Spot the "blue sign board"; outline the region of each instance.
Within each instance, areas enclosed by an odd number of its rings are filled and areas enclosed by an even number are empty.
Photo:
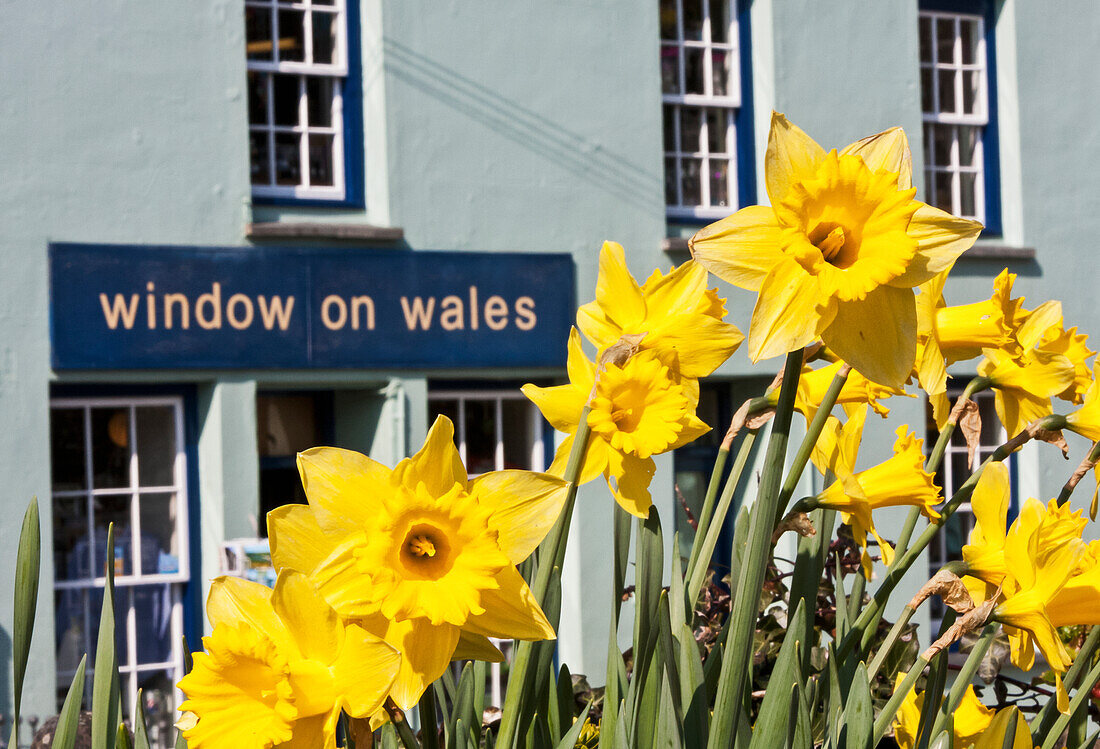
[[[569,254],[488,253],[393,250],[339,250],[92,245],[56,243],[49,246],[52,361],[55,369],[261,368],[402,368],[562,366],[574,311],[574,265]]]

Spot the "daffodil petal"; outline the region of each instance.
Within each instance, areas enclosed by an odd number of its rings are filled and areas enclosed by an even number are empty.
[[[912,159],[907,138],[901,127],[894,127],[880,133],[860,139],[841,150],[839,156],[851,154],[860,156],[871,171],[882,170],[899,174],[898,190],[906,190],[912,188]]]
[[[452,656],[452,660],[477,660],[495,663],[504,662],[504,655],[486,636],[462,630],[459,639],[458,644]]]
[[[588,392],[592,389],[595,379],[595,365],[584,353],[580,335],[577,328],[571,328],[567,344],[567,375],[571,384],[587,397]]]
[[[695,262],[688,261],[680,265],[667,274],[662,274],[659,270],[655,271],[642,287],[646,301],[647,309],[664,310],[694,310],[704,298],[707,290],[707,269]]]
[[[400,670],[402,656],[394,647],[354,623],[347,627],[343,647],[332,668],[334,690],[342,696],[341,703],[351,717],[367,717],[380,709]]]
[[[483,614],[471,616],[463,628],[472,633],[504,639],[543,640],[556,639],[555,632],[519,572],[513,567],[507,566],[495,577],[500,587],[496,590],[482,590],[481,603],[485,610]]]
[[[232,627],[244,622],[273,641],[282,645],[289,643],[291,648],[296,649],[286,627],[276,614],[271,604],[272,590],[261,584],[235,577],[218,577],[213,580],[206,604],[207,616],[212,626],[223,624]]]
[[[398,706],[406,710],[416,705],[424,690],[447,669],[459,639],[459,627],[450,624],[432,625],[427,618],[410,619],[399,622],[392,622],[381,616],[372,616],[359,622],[364,629],[371,634],[383,639],[401,654],[400,666],[389,693]]]
[[[652,502],[649,486],[656,469],[655,463],[652,458],[641,459],[630,453],[621,454],[612,452],[619,458],[610,462],[610,471],[615,480],[613,485],[609,480],[609,486],[618,504],[629,513],[641,519],[647,519]]]
[[[1006,520],[1010,497],[1010,484],[1007,466],[1002,462],[992,462],[984,468],[974,489],[971,499],[972,511],[976,518],[982,536],[986,543],[1003,547],[1006,534]]]
[[[787,194],[792,184],[804,179],[812,179],[820,163],[825,159],[826,153],[823,148],[798,127],[788,121],[783,114],[773,111],[765,160],[766,189],[772,205],[778,204]]]
[[[432,426],[422,448],[413,457],[402,460],[393,470],[393,479],[414,491],[420,483],[424,483],[429,493],[436,497],[446,494],[456,483],[464,487],[468,484],[468,477],[457,448],[454,443],[454,428],[452,422],[444,416],[438,416]]]
[[[541,542],[556,521],[564,504],[568,485],[563,479],[549,474],[515,470],[488,472],[471,481],[470,492],[476,496],[481,506],[492,509],[488,525],[497,531],[499,547],[515,565],[527,558]]]
[[[973,245],[984,227],[978,222],[956,217],[935,207],[922,204],[911,219],[906,233],[917,241],[917,251],[906,271],[889,282],[891,286],[899,288],[912,288],[928,281],[937,274],[949,268],[959,256]]]
[[[621,327],[626,327],[645,318],[646,312],[646,305],[641,289],[627,267],[623,246],[614,242],[604,242],[600,252],[598,278],[595,293],[596,300],[607,316]]]
[[[572,384],[548,387],[541,387],[531,384],[526,384],[520,389],[528,399],[532,401],[549,423],[558,431],[571,432],[576,430],[587,396]]]
[[[279,575],[274,589],[271,594],[271,605],[290,633],[304,658],[331,665],[336,659],[342,643],[339,635],[341,627],[340,621],[336,613],[326,602],[302,573],[291,570],[283,570]]]
[[[600,476],[606,469],[610,448],[605,440],[593,434],[588,442],[578,480],[578,484],[584,484]],[[547,473],[557,476],[563,476],[573,444],[576,435],[570,434],[563,440]]]
[[[304,490],[320,526],[327,534],[342,535],[354,532],[370,525],[377,516],[378,498],[389,493],[390,469],[366,456],[354,451],[330,447],[316,447],[300,453],[296,459]]]
[[[292,504],[280,507],[268,513],[267,521],[271,556],[273,564],[277,570],[292,569],[309,574],[325,559],[332,549],[333,541],[327,538],[317,522],[315,514],[309,506]]]
[[[689,242],[692,255],[696,262],[725,281],[746,290],[759,291],[769,271],[783,256],[781,249],[781,231],[774,210],[767,206],[749,206],[700,230]]]
[[[326,725],[328,716],[323,713],[296,720],[292,727],[292,735],[289,741],[283,742],[278,744],[279,749],[336,749],[335,731],[326,731]]]
[[[830,306],[824,317],[817,307],[822,298],[816,278],[810,275],[795,261],[785,257],[772,267],[761,287],[751,320],[748,341],[748,352],[753,362],[786,354],[810,344],[817,336],[821,327],[831,321],[836,306]]]
[[[647,346],[660,351],[675,351],[678,355],[680,374],[686,378],[706,377],[734,353],[745,337],[734,325],[708,316],[698,315],[684,315],[671,317],[667,324],[662,326],[646,339]]]
[[[916,314],[915,299],[911,290],[880,286],[869,293],[863,300],[838,303],[835,319],[821,334],[822,339],[837,355],[870,380],[880,384],[900,388],[912,371],[916,352]]]
[[[351,537],[334,548],[332,552],[311,574],[311,580],[328,603],[343,618],[357,618],[374,614],[378,609],[378,605],[373,602],[373,587],[370,576],[363,573],[358,566],[355,549],[365,544],[361,537]]]

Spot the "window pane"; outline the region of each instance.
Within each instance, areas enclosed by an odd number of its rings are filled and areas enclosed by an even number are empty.
[[[76,670],[83,655],[91,650],[86,626],[88,619],[85,615],[85,608],[88,604],[87,598],[89,591],[85,589],[57,590],[55,594],[56,648],[56,668],[58,673],[72,674]],[[94,614],[98,622],[99,609],[95,608]]]
[[[275,124],[281,126],[296,126],[300,124],[299,109],[300,97],[299,76],[295,75],[275,74],[273,78],[274,98],[274,116]]]
[[[980,104],[979,100],[980,88],[982,82],[981,73],[978,71],[967,71],[963,73],[963,112],[967,114],[974,114],[978,113]]]
[[[92,410],[93,484],[95,488],[117,488],[130,486],[129,469],[129,409],[96,408]]]
[[[132,603],[136,617],[136,660],[138,664],[163,662],[171,660],[172,652],[170,617],[172,603],[170,586],[166,584],[135,586],[132,590]]]
[[[543,466],[532,466],[532,452],[534,441],[533,415],[530,402],[524,400],[502,400],[502,431],[504,446],[504,469],[542,470]]]
[[[702,170],[701,159],[683,159],[681,163],[682,172],[681,177],[682,197],[681,204],[688,206],[700,206],[702,200],[700,182]]]
[[[974,127],[959,127],[959,163],[963,166],[971,166],[975,165],[976,150],[978,145],[980,128]]]
[[[724,207],[729,205],[728,187],[729,181],[729,161],[722,159],[711,159],[709,163],[710,169],[710,205]]]
[[[313,47],[312,51],[314,63],[323,64],[332,64],[334,60],[334,54],[336,47],[336,38],[337,28],[336,21],[338,17],[335,13],[329,13],[317,11],[311,13],[312,19]]]
[[[333,78],[321,76],[308,76],[306,80],[308,119],[310,127],[328,127],[332,126]]]
[[[174,467],[177,450],[175,412],[171,406],[149,406],[136,408],[137,451],[140,486],[170,486],[175,484]]]
[[[282,61],[305,62],[304,11],[282,9],[278,11],[279,33],[279,59]]]
[[[676,150],[675,139],[675,125],[676,107],[672,105],[665,105],[663,108],[663,121],[664,151],[669,152]]]
[[[139,501],[141,529],[141,560],[142,574],[174,574],[180,572],[179,555],[179,540],[176,533],[177,527],[178,495],[174,493],[141,494]]]
[[[283,185],[296,185],[301,184],[300,143],[300,136],[292,133],[275,133],[275,154],[276,184]]]
[[[962,64],[977,64],[978,47],[980,40],[979,33],[979,23],[974,20],[961,20],[960,23],[962,54]]]
[[[173,685],[178,678],[173,670],[139,671],[137,678],[138,688],[142,691],[146,725],[153,746],[170,745],[175,732],[174,723],[178,715],[175,709],[175,697]]]
[[[952,70],[937,70],[939,97],[939,112],[944,113],[953,113],[957,111],[955,97],[954,78],[956,73]]]
[[[976,190],[976,174],[973,172],[962,172],[960,175],[960,212],[962,216],[976,216],[976,205],[977,201]]]
[[[920,55],[921,62],[932,62],[932,25],[931,18],[926,16],[922,16],[919,21]]]
[[[704,82],[705,80],[703,50],[696,48],[684,48],[685,80],[685,94],[705,94]]]
[[[922,112],[931,113],[935,111],[934,98],[934,87],[933,70],[930,68],[921,68],[921,90]]]
[[[949,172],[936,172],[934,177],[935,181],[935,205],[943,210],[954,213],[953,200],[953,175]]]
[[[271,183],[269,157],[268,136],[267,132],[260,132],[252,131],[250,136],[251,182],[255,185],[266,185]]]
[[[309,139],[309,156],[310,184],[316,186],[332,186],[334,182],[333,160],[334,136],[325,134],[310,134]]]
[[[474,475],[496,470],[495,457],[496,446],[495,423],[495,405],[492,401],[466,400],[465,406],[466,467],[469,474]]]
[[[955,41],[954,20],[949,18],[939,18],[936,22],[937,46],[938,52],[937,57],[937,61],[941,63],[954,63],[954,45]]]
[[[94,576],[103,576],[108,525],[114,523],[114,574],[119,576],[134,574],[131,550],[132,543],[130,510],[131,498],[130,494],[98,496],[93,499],[93,517],[95,529],[95,551],[96,565],[93,571]]]
[[[458,416],[458,404],[457,400],[448,399],[444,400],[433,399],[429,401],[429,412],[430,414],[447,416],[455,426],[456,434],[456,443],[458,439],[457,433],[459,417]]]
[[[932,127],[934,150],[933,152],[935,165],[940,167],[952,164],[951,155],[955,128],[950,126],[938,125],[933,125]]]
[[[662,92],[666,94],[680,94],[679,74],[680,54],[680,48],[676,46],[662,45],[661,50],[661,60]]]
[[[299,452],[315,446],[321,441],[317,423],[315,398],[311,395],[271,395],[263,394],[257,396],[257,437],[260,455],[264,457],[292,457]]]
[[[729,28],[730,24],[729,15],[729,4],[730,0],[710,0],[709,6],[710,12],[711,40],[716,43],[729,43]]]
[[[90,560],[87,539],[88,530],[87,503],[86,496],[70,498],[53,498],[54,572],[57,580],[86,579],[90,577]]]
[[[52,409],[50,418],[51,440],[51,465],[52,487],[54,491],[77,490],[86,488],[85,439],[83,409]]]
[[[712,53],[712,92],[714,96],[726,96],[730,94],[730,65],[732,58],[732,53],[725,50],[714,50]]]
[[[665,192],[666,204],[671,205],[678,205],[679,201],[677,193],[677,184],[678,178],[677,159],[673,157],[667,157],[665,160]]]
[[[271,9],[252,6],[246,6],[245,11],[247,60],[273,60],[273,53]]]
[[[267,124],[268,104],[268,74],[249,71],[248,76],[249,108],[249,119],[251,125]]]
[[[728,128],[727,119],[728,110],[722,109],[706,109],[708,150],[712,154],[728,153],[727,140],[727,132]]]
[[[683,107],[681,111],[681,151],[688,153],[694,153],[701,150],[700,139],[702,110],[691,107]]]
[[[682,0],[683,16],[683,27],[685,40],[692,40],[697,41],[702,40],[703,13],[702,6],[702,0]]]
[[[678,39],[676,0],[660,0],[660,20],[661,38],[667,40],[674,40]]]

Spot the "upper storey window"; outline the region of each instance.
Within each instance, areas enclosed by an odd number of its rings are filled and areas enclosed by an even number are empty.
[[[340,200],[345,198],[344,90],[348,72],[346,0],[245,0],[246,47],[248,75],[252,194],[262,198],[293,198]]]
[[[670,216],[708,218],[726,216],[737,207],[737,134],[735,121],[741,102],[741,75],[739,62],[738,29],[735,0],[660,0],[661,61],[666,202]]]
[[[948,212],[988,224],[998,213],[990,201],[995,199],[995,184],[990,184],[990,167],[997,157],[992,147],[990,73],[992,50],[987,49],[986,20],[982,14],[924,10],[919,13],[922,106],[924,125],[925,165],[925,193],[928,202]]]

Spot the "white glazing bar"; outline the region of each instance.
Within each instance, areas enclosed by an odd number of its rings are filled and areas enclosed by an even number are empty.
[[[504,469],[504,446],[503,423],[503,401],[499,398],[495,398],[491,401],[494,407],[494,437],[495,441],[494,460],[494,464],[495,470],[499,471]]]
[[[130,549],[131,563],[131,574],[140,577],[143,573],[141,562],[140,502],[138,490],[140,482],[136,420],[136,409],[132,406],[127,409],[129,420],[129,433],[130,445],[129,468],[131,492],[130,501],[131,545]]]

